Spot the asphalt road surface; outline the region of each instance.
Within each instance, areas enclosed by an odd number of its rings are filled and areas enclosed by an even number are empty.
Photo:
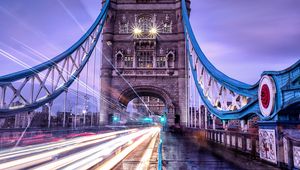
[[[219,170],[217,169],[224,170],[241,170],[239,168],[228,162],[227,162],[221,158],[217,157],[211,153],[197,146],[185,137],[179,134],[170,133],[162,132],[163,150],[163,163],[164,169],[171,170]]]

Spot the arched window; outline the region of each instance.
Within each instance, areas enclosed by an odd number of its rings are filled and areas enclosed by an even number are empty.
[[[115,56],[115,63],[116,67],[122,67],[123,65],[122,61],[123,63],[123,55],[121,51],[118,51],[116,55]]]
[[[170,51],[166,56],[168,65],[168,68],[174,68],[175,64],[175,56],[174,52]]]
[[[138,19],[140,20],[138,22],[141,28],[142,32],[148,32],[152,26],[152,18],[150,17],[144,16]]]

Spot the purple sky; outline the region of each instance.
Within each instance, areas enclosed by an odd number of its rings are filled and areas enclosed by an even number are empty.
[[[261,73],[265,70],[280,70],[289,66],[300,59],[300,0],[246,0],[242,1],[232,0],[192,0],[192,5],[191,22],[200,45],[209,59],[216,67],[230,76],[239,80],[252,84],[258,81]],[[1,23],[0,32],[0,62],[1,64],[0,75],[4,75],[24,68],[3,56],[3,53],[8,53],[32,66],[45,61],[35,53],[25,48],[24,44],[45,55],[51,58],[65,50],[83,35],[83,30],[86,30],[92,24],[99,12],[101,7],[101,0],[0,0],[0,19]]]

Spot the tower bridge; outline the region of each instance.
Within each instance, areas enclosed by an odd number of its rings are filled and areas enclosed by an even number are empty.
[[[208,59],[199,45],[192,28],[189,17],[192,8],[190,0],[103,0],[101,11],[92,25],[77,42],[57,56],[31,68],[21,61],[18,62],[25,70],[0,76],[0,102],[1,134],[0,169],[63,169],[191,169],[195,167],[199,169],[258,169],[262,168],[273,169],[300,169],[300,140],[299,136],[300,112],[300,60],[283,71],[266,71],[261,74],[261,78],[255,84],[251,85],[232,78],[217,69]],[[53,116],[53,104],[58,100],[62,107],[57,116]],[[133,114],[129,108],[132,103],[146,109],[139,109]],[[72,92],[73,106],[68,107],[68,99]],[[35,121],[43,121],[43,127],[34,127]],[[22,121],[22,129],[15,128]],[[222,159],[213,155],[218,154]]]

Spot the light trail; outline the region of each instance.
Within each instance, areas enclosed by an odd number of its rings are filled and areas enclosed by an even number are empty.
[[[149,129],[142,130],[129,134],[120,137],[104,143],[92,148],[86,150],[66,157],[49,163],[36,168],[35,170],[56,169],[86,169],[87,166],[93,166],[97,163],[98,163],[105,158],[103,157],[109,156],[113,151],[122,146],[126,144],[133,139],[148,133],[154,129],[151,128]]]
[[[0,49],[0,54],[5,57],[23,67],[31,70],[37,74],[39,74],[40,77],[44,79],[45,78],[45,74],[36,72],[36,70],[32,69],[32,67],[27,64],[14,56],[7,52],[2,49]],[[21,45],[30,52],[41,57],[50,61],[52,61],[48,57],[39,52],[23,43],[13,38],[12,38],[13,40]],[[88,90],[88,91],[92,93],[99,93],[81,80],[76,77],[76,78],[79,82],[80,85],[85,88],[86,86]],[[100,96],[95,96],[98,100],[99,101],[101,100],[109,104],[110,104],[114,105],[115,104],[106,99],[106,97],[100,94]],[[59,65],[58,66],[57,64],[58,68],[62,69],[62,72],[70,75],[72,74],[64,69]],[[47,82],[50,84],[52,83],[52,80],[49,76],[46,81]],[[79,97],[83,98],[82,96]]]
[[[141,159],[139,164],[137,165],[136,170],[148,169],[149,167],[151,156],[152,156],[156,141],[157,140],[158,132],[152,136],[152,139],[149,145],[143,155]]]
[[[95,165],[97,162],[93,161],[96,159],[102,158],[106,156],[109,156],[115,150],[125,145],[132,140],[136,138],[146,134],[150,132],[151,130],[152,129],[147,129],[138,132],[121,137],[107,143],[103,146],[100,146],[99,149],[92,149],[86,153],[90,154],[89,155],[85,155],[80,161],[76,161],[76,162],[64,168],[65,170],[70,169],[87,169]],[[77,155],[82,155],[81,153]]]
[[[118,164],[130,153],[150,137],[152,137],[158,133],[159,133],[160,129],[157,127],[151,129],[150,133],[148,133],[144,135],[140,138],[134,142],[130,143],[132,144],[126,148],[115,156],[109,160],[107,161],[103,164],[96,168],[96,170],[109,170],[113,168]]]
[[[61,0],[57,0],[62,7],[65,11],[72,19],[81,30],[82,31],[86,32],[85,31],[85,29],[84,28],[72,13],[65,5]]]
[[[20,169],[37,164],[37,162],[40,163],[51,160],[56,156],[65,152],[95,144],[101,142],[109,140],[117,137],[117,135],[131,133],[133,133],[137,131],[137,129],[132,129],[130,130],[125,130],[114,132],[106,133],[98,135],[93,136],[83,137],[69,141],[68,140],[57,144],[60,145],[64,145],[62,146],[58,146],[54,144],[51,144],[48,146],[45,144],[36,148],[31,148],[22,150],[22,149],[19,150],[11,153],[7,150],[6,153],[0,154],[2,160],[3,160],[16,157],[18,159],[12,160],[9,160],[5,162],[0,164],[0,169]],[[17,157],[21,157],[19,159]],[[25,155],[30,155],[28,156]]]

